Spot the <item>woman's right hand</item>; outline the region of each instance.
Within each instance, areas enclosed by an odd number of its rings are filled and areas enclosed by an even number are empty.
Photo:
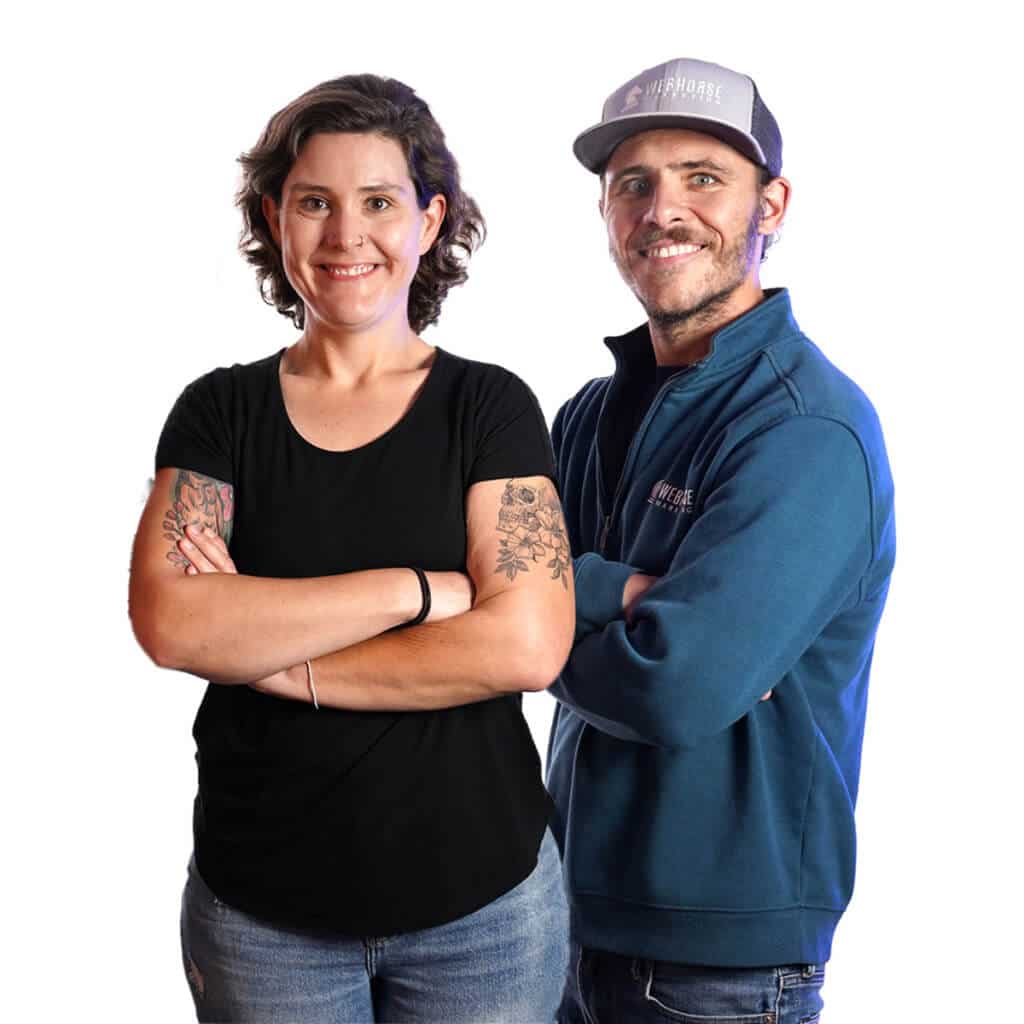
[[[468,575],[460,572],[425,572],[431,593],[431,608],[425,622],[438,622],[468,612],[472,607],[475,595],[473,584]]]

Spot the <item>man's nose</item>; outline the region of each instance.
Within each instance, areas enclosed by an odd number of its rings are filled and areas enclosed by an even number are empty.
[[[650,225],[665,229],[676,223],[687,219],[691,213],[685,189],[676,181],[659,180],[652,185],[648,205],[644,212],[644,222]]]

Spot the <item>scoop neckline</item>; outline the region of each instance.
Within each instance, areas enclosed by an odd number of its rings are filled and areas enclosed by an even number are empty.
[[[280,414],[283,418],[291,435],[307,448],[322,455],[331,457],[350,456],[363,453],[382,443],[404,428],[410,421],[414,419],[434,381],[439,364],[448,356],[440,346],[434,345],[435,359],[429,368],[428,373],[411,405],[394,424],[381,434],[362,445],[347,449],[327,449],[315,444],[303,435],[291,420],[284,397],[281,379],[280,364],[287,347],[281,348],[272,362],[273,386]]]

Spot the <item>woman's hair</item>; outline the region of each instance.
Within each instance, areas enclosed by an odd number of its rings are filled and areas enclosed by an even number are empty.
[[[394,140],[403,150],[420,208],[425,209],[434,194],[444,195],[447,207],[440,231],[430,250],[422,256],[410,288],[407,317],[415,333],[437,321],[447,291],[466,280],[468,258],[485,238],[485,224],[475,201],[461,189],[457,163],[445,144],[444,134],[425,103],[411,88],[396,80],[369,74],[343,76],[315,86],[272,116],[255,147],[238,157],[244,173],[235,201],[244,218],[239,250],[256,269],[262,298],[302,329],[305,318],[305,305],[284,274],[281,256],[262,210],[262,196],[269,195],[279,204],[284,183],[305,142],[314,134],[337,132],[375,133]]]

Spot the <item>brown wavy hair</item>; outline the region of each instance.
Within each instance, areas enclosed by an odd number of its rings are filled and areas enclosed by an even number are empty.
[[[235,200],[244,220],[238,249],[256,269],[261,297],[301,329],[305,321],[305,306],[284,273],[281,255],[262,211],[262,197],[267,194],[280,204],[283,185],[305,142],[314,134],[336,132],[376,133],[397,142],[403,150],[420,208],[424,209],[435,194],[442,194],[448,206],[434,245],[422,256],[410,287],[408,306],[409,324],[416,333],[438,320],[441,305],[449,289],[466,281],[469,256],[485,240],[485,222],[474,200],[462,190],[456,160],[446,146],[444,135],[426,103],[409,87],[398,80],[369,74],[343,76],[315,86],[272,116],[255,146],[238,158],[244,173]]]

